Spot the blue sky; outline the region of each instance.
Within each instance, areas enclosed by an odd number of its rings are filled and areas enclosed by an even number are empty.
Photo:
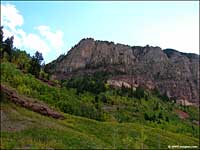
[[[5,36],[15,35],[15,39],[14,43],[16,47],[23,49],[32,55],[37,50],[43,53],[46,63],[47,63],[57,58],[60,54],[65,53],[73,46],[79,42],[82,38],[91,37],[97,40],[106,40],[118,43],[127,44],[132,46],[137,45],[144,46],[148,44],[154,46],[159,46],[163,49],[168,48],[173,48],[183,52],[199,53],[199,3],[194,1],[190,2],[182,1],[173,2],[167,1],[154,1],[146,2],[128,1],[124,2],[110,1],[108,2],[104,1],[78,2],[80,1],[69,2],[65,1],[55,2],[47,2],[49,1],[37,2],[32,1],[24,2],[1,2],[1,21],[4,28]]]

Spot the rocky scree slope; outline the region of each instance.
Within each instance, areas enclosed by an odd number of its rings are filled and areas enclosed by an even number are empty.
[[[99,71],[115,72],[115,75],[109,78],[107,82],[111,85],[116,87],[124,85],[128,87],[134,88],[139,86],[144,87],[148,89],[158,89],[161,94],[165,94],[171,99],[176,99],[176,102],[181,103],[188,105],[199,105],[199,55],[195,54],[187,53],[182,53],[178,51],[171,49],[167,49],[163,50],[159,47],[145,46],[146,47],[136,46],[131,46],[120,44],[116,44],[112,42],[104,41],[96,41],[91,38],[86,38],[88,39],[83,39],[68,52],[67,55],[62,55],[57,59],[50,63],[45,66],[45,69],[55,77],[55,78],[60,80],[68,78],[72,76],[79,75],[86,73],[93,73]]]

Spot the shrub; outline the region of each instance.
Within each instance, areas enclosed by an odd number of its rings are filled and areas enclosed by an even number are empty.
[[[145,92],[143,88],[139,87],[137,87],[134,93],[134,96],[139,99],[143,98],[145,96]]]
[[[76,77],[72,78],[67,81],[66,86],[68,88],[76,88],[77,90],[77,94],[84,93],[86,91],[96,94],[98,94],[105,91],[106,89],[105,84],[103,80],[104,79],[98,78],[97,77],[99,76],[93,76],[85,75],[81,77]]]
[[[30,89],[26,86],[23,84],[22,85],[18,85],[17,88],[17,89],[19,92],[19,93],[27,95],[30,95],[31,93],[31,89]]]
[[[60,108],[60,110],[66,113],[73,114],[74,114],[74,110],[72,105],[70,103],[64,102],[60,101],[62,102],[60,102],[56,105]]]
[[[99,97],[100,101],[104,103],[107,103],[107,99],[105,95],[104,94],[100,94]]]

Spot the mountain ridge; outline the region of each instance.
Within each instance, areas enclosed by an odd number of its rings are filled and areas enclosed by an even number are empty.
[[[59,58],[50,63],[45,66],[45,70],[53,75],[57,79],[61,80],[66,79],[72,76],[96,72],[96,71],[119,72],[119,75],[115,75],[110,79],[117,78],[117,81],[122,81],[128,84],[132,87],[142,86],[149,89],[158,89],[161,94],[165,94],[171,99],[176,99],[178,103],[199,104],[199,55],[190,53],[185,53],[172,49],[166,49],[162,50],[161,48],[157,46],[155,47],[147,45],[145,47],[139,46],[132,46],[106,41],[95,40],[92,38],[87,38],[80,41],[80,42],[70,49],[70,51],[65,55],[60,56]]]

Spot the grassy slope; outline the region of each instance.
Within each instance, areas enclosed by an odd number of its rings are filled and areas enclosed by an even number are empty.
[[[199,142],[197,138],[193,138],[185,135],[177,134],[171,132],[167,132],[163,130],[149,127],[136,123],[123,123],[101,122],[96,121],[80,117],[64,114],[66,118],[65,120],[58,120],[47,117],[41,115],[10,103],[6,101],[1,102],[1,108],[2,116],[7,117],[2,121],[1,142],[1,148],[143,148],[167,148],[168,145],[198,145]]]
[[[136,111],[133,109],[138,108],[139,110],[137,118],[129,121],[133,123],[119,123],[115,120],[108,122],[99,122],[97,121],[65,114],[66,118],[68,118],[62,121],[42,116],[36,113],[27,110],[4,101],[1,105],[1,110],[3,110],[3,115],[6,119],[2,122],[1,143],[1,148],[43,148],[47,147],[58,148],[143,148],[167,148],[168,145],[198,145],[199,142],[198,137],[199,133],[197,132],[198,128],[196,125],[195,129],[195,135],[191,129],[191,123],[189,120],[183,121],[179,120],[170,112],[169,108],[171,104],[167,104],[164,102],[159,102],[162,104],[162,108],[169,110],[164,114],[169,114],[170,119],[170,123],[164,122],[160,125],[146,121],[136,120],[142,117],[142,112],[154,106],[159,99],[154,98],[149,101],[143,100],[140,105],[135,105],[138,104],[137,100],[130,100],[126,98],[113,96],[108,92],[106,95],[112,100],[119,106],[128,106],[121,109],[110,112],[108,114],[116,116],[114,115],[122,116],[124,112],[126,117],[128,113]],[[79,104],[80,99],[84,103],[88,102],[88,99],[93,99],[94,97],[90,95],[88,96],[82,95],[83,97],[77,97],[73,90],[59,89],[52,87],[40,82],[30,75],[25,75],[15,68],[12,64],[6,63],[1,64],[2,74],[1,82],[13,87],[20,93],[27,96],[37,98],[50,105],[55,107],[57,103],[63,102],[72,104],[74,106]],[[195,111],[190,113],[195,115]]]

